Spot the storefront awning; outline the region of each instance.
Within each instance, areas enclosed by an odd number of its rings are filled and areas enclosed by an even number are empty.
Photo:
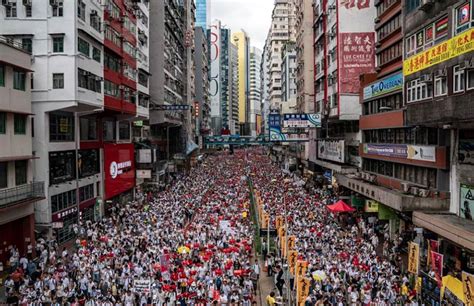
[[[425,228],[443,237],[448,239],[465,248],[474,251],[474,224],[472,221],[461,218],[453,214],[447,213],[436,213],[420,212],[418,211],[413,213],[413,223],[418,226]]]

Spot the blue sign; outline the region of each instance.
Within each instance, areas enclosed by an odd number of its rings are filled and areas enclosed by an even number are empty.
[[[332,171],[330,170],[326,170],[323,175],[327,180],[331,182],[332,180]]]
[[[400,73],[390,76],[364,87],[363,100],[369,99],[389,93],[397,90],[401,90],[403,86],[403,74],[401,71]]]
[[[269,124],[269,128],[274,128],[279,130],[281,127],[281,115],[279,114],[269,114],[268,116]]]

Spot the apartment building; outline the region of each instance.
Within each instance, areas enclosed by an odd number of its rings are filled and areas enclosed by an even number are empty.
[[[244,30],[238,32],[232,33],[232,43],[237,47],[238,53],[238,77],[239,99],[239,135],[250,135],[251,131],[250,107],[250,96],[249,98],[250,90],[250,38]]]
[[[255,47],[251,47],[250,50],[249,85],[249,121],[250,135],[255,136],[260,135],[261,131],[262,122],[261,105],[261,83],[260,77],[261,61],[262,51]]]
[[[45,198],[45,182],[37,180],[34,171],[35,157],[32,146],[32,138],[34,131],[32,127],[33,118],[31,102],[31,53],[27,50],[28,46],[14,41],[13,39],[0,36],[0,86],[0,133],[0,192],[0,230],[2,237],[2,244],[0,248],[0,262],[5,266],[10,256],[9,246],[17,246],[21,255],[26,252],[28,244],[34,244],[35,238],[35,220],[34,211],[36,202]]]
[[[211,125],[210,118],[210,108],[209,85],[209,71],[210,67],[209,62],[209,51],[206,31],[201,27],[196,27],[195,30],[194,42],[195,46],[194,60],[195,64],[195,86],[196,98],[194,104],[195,111],[194,114],[196,122],[196,134],[198,143],[202,143],[202,135],[207,134],[210,130]]]

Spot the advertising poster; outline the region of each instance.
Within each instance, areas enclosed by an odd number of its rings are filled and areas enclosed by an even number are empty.
[[[329,141],[323,140],[325,141],[318,141],[318,156],[319,158],[333,161],[341,163],[345,163],[345,144],[344,140],[337,140],[333,141],[327,140]]]
[[[429,267],[431,260],[431,255],[430,257],[431,251],[438,252],[439,250],[439,242],[436,240],[430,240],[432,239],[428,240],[428,249],[427,264]]]
[[[463,270],[462,275],[463,291],[464,295],[464,299],[465,301],[467,306],[474,306],[474,275],[471,274],[464,271]]]
[[[403,83],[403,73],[399,73],[390,76],[364,87],[363,95],[363,99],[366,100],[373,98],[393,92],[402,89]]]
[[[413,242],[409,242],[408,247],[409,250],[408,255],[408,272],[409,272],[416,275],[418,274],[419,266],[419,246],[418,244]]]
[[[438,283],[438,287],[442,288],[440,287],[442,286],[443,266],[443,255],[434,251],[431,251],[431,260],[430,258],[431,266],[431,270],[435,273],[435,277]]]
[[[321,115],[319,114],[284,114],[283,117],[283,127],[300,128],[321,127]]]
[[[461,218],[464,218],[468,220],[473,220],[474,204],[474,187],[463,184],[461,184],[460,187],[460,210],[459,214]]]
[[[375,71],[375,53],[374,49],[375,39],[375,34],[372,32],[361,32],[359,33],[342,33],[340,34],[342,45],[342,49],[340,53],[340,73],[339,77],[340,83],[340,92],[357,94],[359,92],[360,84],[360,80],[359,78],[361,74],[370,73]]]
[[[135,171],[134,144],[104,144],[104,162],[105,184],[105,200],[109,199],[131,189],[135,186]]]
[[[436,162],[436,148],[432,146],[404,145],[405,144],[364,144],[363,148],[364,154],[368,154],[372,155],[383,156],[413,160],[425,161],[432,162]]]
[[[370,213],[378,213],[379,209],[379,202],[378,202],[374,200],[366,200],[365,207],[365,212]]]
[[[458,156],[459,163],[464,164],[469,164],[474,165],[474,139],[460,139],[459,141]]]

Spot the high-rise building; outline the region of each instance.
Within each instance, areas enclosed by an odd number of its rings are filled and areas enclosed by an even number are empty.
[[[210,24],[210,4],[211,0],[196,0],[196,27],[200,27],[204,29],[204,31],[207,31],[207,29]]]
[[[29,243],[35,244],[35,223],[34,212],[35,202],[45,198],[44,190],[45,186],[45,181],[37,181],[38,177],[34,175],[34,156],[32,146],[32,139],[34,135],[31,99],[31,44],[25,44],[17,43],[12,39],[0,36],[0,52],[1,56],[0,73],[0,120],[0,228],[2,239],[2,252],[0,252],[0,262],[4,264],[10,257],[8,246],[17,246],[20,254],[25,254]]]
[[[261,60],[262,52],[259,48],[251,47],[250,50],[250,56],[249,87],[249,98],[250,102],[249,115],[250,135],[255,136],[260,134],[262,129],[261,98],[261,82],[260,78]]]
[[[249,95],[250,85],[250,39],[246,32],[242,30],[243,31],[237,32],[232,34],[232,42],[237,46],[238,52],[238,71],[239,103],[239,115],[240,135],[250,135],[250,99]]]
[[[195,101],[193,107],[195,108],[196,132],[196,136],[200,137],[202,133],[207,133],[210,129],[211,125],[210,118],[210,108],[209,85],[209,70],[210,66],[209,61],[209,47],[206,35],[207,32],[201,27],[195,27],[195,36],[194,40],[195,46],[194,60],[195,64],[195,94],[196,92]]]
[[[239,57],[238,50],[237,46],[230,42],[229,47],[229,58],[230,62],[229,65],[230,69],[229,76],[229,83],[230,81],[229,90],[230,90],[229,99],[228,109],[229,115],[229,130],[232,135],[239,133],[239,76]]]
[[[282,87],[282,101],[289,101],[295,99],[297,94],[296,77],[296,72],[297,66],[296,57],[295,42],[287,42],[284,46],[282,52],[282,62],[281,73],[282,77],[281,81]]]
[[[138,9],[147,10],[147,0],[142,4],[121,0],[108,0],[102,5],[95,0],[58,1],[22,2],[11,1],[2,3],[11,18],[0,17],[0,32],[11,40],[20,43],[32,53],[34,73],[32,79],[32,112],[36,115],[33,124],[33,149],[37,158],[34,162],[34,180],[46,181],[45,199],[38,202],[35,208],[36,227],[38,231],[55,237],[60,244],[75,237],[72,228],[80,220],[93,220],[100,217],[102,210],[132,198],[135,178],[134,146],[131,142],[131,123],[138,119],[147,119],[147,107],[138,103],[137,68],[137,21]],[[146,88],[141,88],[142,96],[146,95]]]

